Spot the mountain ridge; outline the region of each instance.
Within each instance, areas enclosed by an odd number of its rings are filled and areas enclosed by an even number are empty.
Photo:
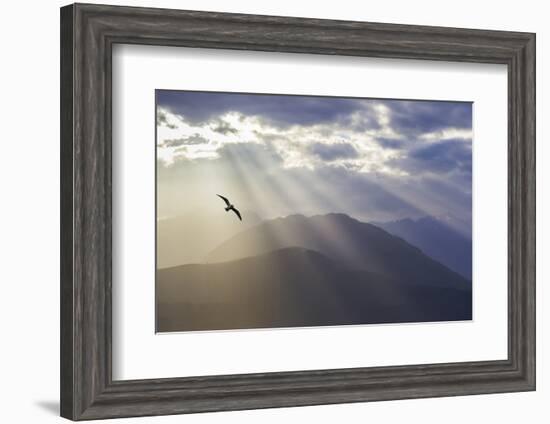
[[[255,226],[239,233],[222,243],[207,255],[206,263],[225,262],[248,256],[254,256],[286,247],[298,246],[317,251],[351,269],[367,270],[372,272],[402,279],[418,280],[423,279],[423,283],[461,285],[468,285],[466,279],[422,252],[419,248],[373,224],[361,222],[344,214],[326,214],[307,217],[299,214],[271,220],[266,220]]]
[[[371,223],[385,230],[394,235],[402,238],[408,242],[416,246],[429,256],[466,278],[472,280],[472,240],[463,234],[448,225],[445,221],[432,216],[425,216],[417,219],[407,218],[400,220],[385,222],[373,222]]]
[[[471,319],[471,288],[440,287],[425,285],[413,285],[368,271],[348,269],[319,252],[298,247],[290,247],[259,255],[226,262],[182,265],[157,271],[157,331],[189,331],[222,329],[298,327],[406,322],[451,321]]]

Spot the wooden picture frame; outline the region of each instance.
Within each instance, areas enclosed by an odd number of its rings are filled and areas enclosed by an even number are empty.
[[[280,407],[535,390],[535,35],[530,33],[493,31],[204,12],[76,4],[61,8],[61,413],[63,417],[76,420]],[[508,353],[508,360],[215,376],[114,381],[111,376],[111,307],[112,164],[111,159],[111,66],[112,46],[117,43],[286,52],[505,64],[508,69]]]

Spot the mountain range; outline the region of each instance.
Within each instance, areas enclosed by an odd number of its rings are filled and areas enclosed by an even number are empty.
[[[249,328],[300,327],[334,325],[463,320],[471,319],[471,289],[465,280],[463,287],[429,286],[396,279],[364,270],[352,270],[318,252],[298,247],[282,248],[262,255],[221,263],[187,265],[161,270],[158,275],[158,331],[178,331]]]
[[[329,214],[310,217],[295,215],[260,222],[232,235],[206,255],[203,262],[157,269],[157,331],[179,331],[248,328],[262,328],[433,321],[471,320],[471,281],[428,256],[412,244],[374,225],[358,221],[344,214]]]
[[[412,219],[408,218],[400,220],[388,222],[377,222],[373,224],[387,231],[392,234],[400,237],[419,248],[428,255],[468,279],[472,280],[472,242],[471,238],[455,229],[444,220],[429,216],[416,219]]]

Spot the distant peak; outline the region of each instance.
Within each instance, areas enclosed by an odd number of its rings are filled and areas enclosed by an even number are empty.
[[[283,216],[275,219],[304,219],[308,218],[304,215],[302,214],[289,214],[291,215]]]
[[[434,217],[429,215],[424,215],[426,216],[414,217],[407,217],[399,219],[387,221],[373,221],[372,223],[375,225],[399,224],[413,224],[423,222],[433,222],[438,220]]]
[[[341,219],[356,220],[350,216],[344,213],[340,213],[335,212],[331,213],[328,213],[324,215],[316,215],[325,217]]]
[[[339,212],[328,212],[330,213],[320,214],[316,214],[309,216],[305,216],[300,214],[296,215],[289,215],[289,217],[298,217],[306,219],[330,219],[347,220],[358,221],[358,220],[352,217],[347,214]]]
[[[424,222],[428,221],[432,222],[434,221],[438,222],[446,220],[444,219],[443,218],[438,216],[427,215],[417,218],[416,221],[419,222],[424,221]]]
[[[305,255],[309,255],[324,256],[316,251],[308,248],[297,246],[292,246],[278,249],[266,253],[263,255],[285,255],[290,254],[294,255],[298,254]]]
[[[308,223],[313,224],[325,224],[348,225],[370,225],[369,223],[359,220],[344,213],[332,212],[334,213],[319,214],[308,216],[300,214],[295,214],[274,218],[270,220],[264,220],[263,225],[280,224],[290,224],[307,225]]]
[[[302,214],[292,214],[275,218],[272,220],[306,220],[311,219],[332,218],[341,219],[356,220],[345,213],[330,212],[332,213],[320,214],[316,214],[307,216]]]

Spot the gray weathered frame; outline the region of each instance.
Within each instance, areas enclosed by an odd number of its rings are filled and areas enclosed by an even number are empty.
[[[293,406],[535,390],[535,34],[527,33],[416,26],[157,9],[76,4],[61,8],[61,412],[62,416],[75,420]],[[111,379],[111,174],[111,51],[115,43],[270,51],[505,64],[508,68],[509,129],[508,136],[509,298],[508,359],[491,361],[216,376],[120,381]]]

